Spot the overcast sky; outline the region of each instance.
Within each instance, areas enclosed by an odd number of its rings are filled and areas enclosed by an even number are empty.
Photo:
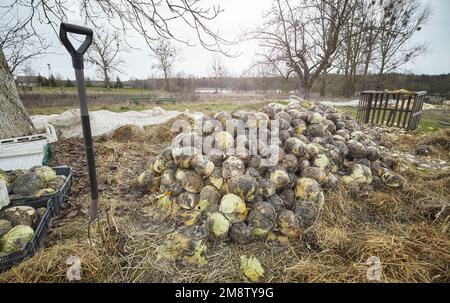
[[[437,0],[423,1],[431,4],[432,14],[429,21],[414,38],[414,42],[428,42],[431,52],[419,58],[412,64],[405,67],[408,72],[432,74],[450,73],[450,0]],[[242,31],[256,26],[262,22],[262,13],[270,7],[271,0],[220,0],[220,4],[224,11],[214,22],[213,26],[219,29],[222,36],[231,40],[239,35]],[[129,40],[138,50],[133,49],[126,53],[122,54],[122,59],[126,62],[123,66],[123,72],[119,75],[123,81],[132,78],[146,78],[152,76],[161,76],[158,72],[152,68],[154,61],[143,39],[135,35]],[[189,47],[178,43],[182,60],[176,64],[175,73],[182,72],[187,75],[206,76],[210,75],[210,69],[213,53],[204,50],[201,46]],[[74,79],[70,58],[63,46],[59,44],[52,31],[48,31],[47,36],[55,41],[55,53],[44,56],[34,62],[32,66],[34,70],[39,71],[42,75],[47,75],[47,64],[50,63],[53,74]],[[240,75],[254,60],[254,55],[257,48],[256,42],[246,42],[235,46],[233,50],[242,54],[236,58],[222,58],[229,72],[234,75]],[[182,39],[188,39],[195,40],[193,33],[186,32],[181,26],[175,26],[175,33]],[[88,67],[85,74],[92,78],[99,78],[93,67]],[[69,22],[74,23],[79,23],[76,14],[71,14]]]

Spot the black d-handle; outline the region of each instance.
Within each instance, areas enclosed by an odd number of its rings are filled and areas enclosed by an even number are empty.
[[[61,23],[60,28],[60,40],[72,57],[73,67],[77,69],[84,69],[83,60],[83,56],[91,44],[93,37],[93,31],[89,28],[67,23]],[[76,50],[68,38],[67,34],[68,32],[87,36],[84,41],[77,50]]]

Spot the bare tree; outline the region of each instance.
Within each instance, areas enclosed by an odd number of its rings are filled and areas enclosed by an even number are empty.
[[[343,31],[344,39],[335,66],[344,74],[345,80],[343,88],[343,95],[349,97],[355,93],[358,74],[362,76],[363,88],[367,87],[366,79],[371,68],[378,76],[378,86],[381,86],[382,79],[385,74],[396,70],[403,65],[426,51],[426,44],[409,45],[409,41],[415,32],[419,31],[429,16],[430,12],[428,6],[422,6],[418,0],[389,0],[387,1],[361,1],[354,9],[350,19],[344,27]]]
[[[276,67],[281,62],[287,66],[287,78],[293,73],[298,77],[304,96],[308,97],[313,84],[324,70],[330,67],[334,56],[342,41],[341,30],[348,21],[357,0],[303,0],[299,1],[281,0],[274,0],[272,8],[266,14],[264,24],[248,34],[249,38],[258,40],[264,54],[261,63],[269,63]]]
[[[223,91],[224,81],[227,74],[227,70],[222,60],[219,56],[215,54],[212,58],[211,63],[211,71],[213,78],[214,76],[215,88],[215,93],[218,93],[219,87],[220,89],[222,94]]]
[[[426,43],[410,45],[409,43],[413,35],[423,27],[430,15],[430,8],[427,6],[423,6],[419,0],[390,0],[380,3],[379,9],[382,10],[382,16],[380,20],[378,37],[373,61],[376,66],[380,86],[384,74],[397,70],[403,65],[422,54],[428,49]]]
[[[257,93],[259,89],[263,93],[267,94],[269,89],[270,81],[270,75],[272,72],[272,67],[269,65],[258,65],[256,72],[257,77],[258,81],[260,84],[257,88]]]
[[[121,52],[125,51],[123,44],[117,31],[113,32],[102,30],[96,36],[88,52],[87,61],[95,65],[97,69],[104,79],[104,86],[109,89],[111,86],[110,82],[111,72],[119,72],[123,61],[120,57]]]
[[[26,76],[35,76],[37,74],[35,70],[34,70],[30,64],[26,64],[23,66],[24,67],[20,69],[22,74]]]
[[[361,49],[362,53],[363,67],[362,77],[363,75],[363,87],[365,87],[365,82],[367,81],[367,77],[369,73],[369,70],[376,46],[380,32],[379,28],[379,24],[380,16],[382,13],[376,1],[369,1],[366,6],[362,5],[363,21],[361,25],[362,27],[362,34],[364,38],[363,46]]]
[[[372,5],[371,1],[362,1],[355,5],[348,22],[344,26],[342,31],[343,39],[341,46],[338,50],[336,55],[336,59],[332,66],[337,68],[344,75],[343,96],[348,97],[352,96],[355,93],[356,87],[357,76],[361,69],[365,61],[369,57],[369,63],[372,56],[371,46],[373,48],[373,38],[371,34],[370,22],[373,20],[369,12]]]
[[[36,35],[27,25],[25,20],[17,19],[17,17],[6,14],[1,14],[0,10],[0,48],[2,49],[7,60],[10,72],[14,74],[24,64],[31,59],[38,57],[44,54],[49,50],[50,46],[43,37]]]
[[[153,52],[153,56],[158,62],[152,66],[157,69],[163,72],[164,77],[165,81],[165,91],[170,91],[170,80],[169,78],[173,68],[174,63],[179,59],[179,50],[172,44],[170,40],[162,38],[159,38],[155,44],[151,46],[152,52]]]
[[[11,0],[2,0],[0,7],[2,20],[17,20],[16,14],[19,10],[23,17],[19,27],[23,27],[40,37],[39,33],[36,29],[36,24],[47,24],[56,32],[60,22],[67,19],[68,5],[73,4],[87,24],[93,24],[96,28],[98,22],[115,20],[120,25],[116,26],[124,33],[131,32],[137,32],[150,44],[160,37],[176,39],[189,45],[193,45],[191,41],[180,39],[173,31],[173,23],[178,20],[185,24],[185,30],[192,30],[196,35],[200,44],[207,49],[215,51],[228,52],[223,47],[232,44],[218,35],[215,30],[209,26],[209,22],[217,17],[223,11],[218,5],[203,5],[197,0],[176,0],[154,1],[150,0],[136,1],[108,0],[110,1],[80,0],[71,2],[60,0],[39,0],[33,1]],[[0,85],[0,105],[2,110],[0,114],[0,138],[23,135],[33,132],[32,124],[28,122],[30,120],[20,101],[14,82],[9,82],[8,86]],[[1,47],[0,50],[0,79],[8,79],[12,77]],[[15,105],[10,107],[3,106],[8,102]],[[8,28],[13,28],[12,24]]]

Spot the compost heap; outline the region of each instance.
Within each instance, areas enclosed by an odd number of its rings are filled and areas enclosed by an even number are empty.
[[[178,225],[178,232],[170,237],[172,241],[190,251],[189,258],[194,258],[200,263],[205,261],[202,257],[206,249],[205,241],[231,241],[242,244],[261,239],[281,237],[297,239],[311,228],[318,219],[326,199],[323,192],[340,184],[351,196],[360,196],[371,187],[388,187],[392,189],[401,189],[406,181],[391,169],[393,164],[389,149],[385,146],[376,132],[364,131],[348,113],[337,112],[335,108],[304,101],[293,101],[286,106],[274,103],[266,106],[259,112],[240,111],[232,113],[220,112],[212,117],[202,116],[202,128],[185,131],[175,137],[175,141],[179,142],[181,137],[192,143],[181,147],[172,145],[150,160],[147,168],[135,181],[136,186],[152,196],[153,204],[140,210],[157,223],[173,219]],[[262,141],[257,141],[258,155],[248,155],[249,142],[246,137],[233,132],[222,131],[211,133],[210,124],[238,123],[238,120],[257,127],[277,120],[279,127],[277,145],[266,146]],[[216,155],[207,156],[201,146],[196,145],[195,137],[213,135]],[[279,156],[277,165],[268,167],[260,164],[276,152]],[[227,155],[226,148],[232,146],[241,148],[239,155]],[[258,130],[271,138],[271,132],[269,128]],[[187,148],[196,150],[192,155],[183,152]]]

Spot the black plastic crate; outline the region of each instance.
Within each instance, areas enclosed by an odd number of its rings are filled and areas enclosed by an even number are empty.
[[[40,197],[36,198],[32,197],[27,197],[11,199],[9,206],[19,206],[23,205],[27,206],[31,206],[35,208],[46,207],[48,198],[54,200],[53,207],[58,215],[61,206],[65,203],[71,185],[72,179],[72,168],[67,166],[60,166],[58,167],[53,167],[57,175],[63,175],[67,177],[66,181],[60,189],[56,193],[49,195],[44,195]]]
[[[33,238],[26,244],[22,251],[14,253],[4,256],[0,256],[0,272],[3,272],[9,269],[27,259],[30,258],[41,248],[53,218],[56,214],[55,211],[54,202],[51,198],[46,201],[46,211],[37,226],[34,232]],[[14,207],[12,205],[8,205],[6,208]]]

